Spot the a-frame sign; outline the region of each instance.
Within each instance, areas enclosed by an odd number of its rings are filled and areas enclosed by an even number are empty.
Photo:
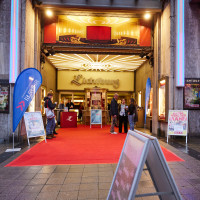
[[[182,199],[172,175],[166,161],[157,139],[157,138],[150,136],[139,131],[135,130],[136,131],[128,131],[128,135],[127,135],[121,155],[115,173],[107,199],[108,200],[121,200],[119,199],[128,200],[132,200],[138,197],[158,196],[160,200],[180,200]],[[153,182],[156,192],[154,193],[150,193],[140,194],[136,195],[136,193],[141,176],[145,163]]]

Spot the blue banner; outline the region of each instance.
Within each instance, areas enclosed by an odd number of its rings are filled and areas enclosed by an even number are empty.
[[[150,78],[148,78],[146,83],[146,87],[145,100],[145,125],[146,123],[146,118],[148,107],[148,105],[150,97],[151,86],[151,82]]]
[[[35,94],[40,86],[42,82],[42,77],[40,73],[37,69],[33,68],[30,68],[23,70],[19,75],[15,83],[13,97],[13,132],[15,131],[20,121],[28,107]]]

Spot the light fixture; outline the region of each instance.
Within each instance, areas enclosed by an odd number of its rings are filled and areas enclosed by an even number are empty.
[[[53,12],[50,10],[46,10],[46,14],[48,17],[52,17],[53,16]]]
[[[146,13],[144,16],[145,19],[150,19],[151,16],[150,13]]]

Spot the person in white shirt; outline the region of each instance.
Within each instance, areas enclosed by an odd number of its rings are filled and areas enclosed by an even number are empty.
[[[119,106],[119,133],[122,133],[122,125],[124,122],[124,133],[127,133],[128,121],[128,107],[125,103],[125,99],[122,99],[122,102]]]

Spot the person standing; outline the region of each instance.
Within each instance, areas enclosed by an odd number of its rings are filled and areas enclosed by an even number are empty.
[[[130,127],[130,131],[131,129],[133,132],[134,128],[135,117],[136,109],[136,104],[134,99],[132,97],[130,100],[130,104],[128,108],[128,119]]]
[[[127,129],[128,117],[128,107],[125,103],[125,99],[122,99],[122,102],[119,106],[119,133],[122,133],[122,124],[124,124],[124,133],[127,133]]]
[[[46,132],[46,138],[49,139],[55,138],[54,134],[53,134],[55,126],[55,118],[54,111],[53,111],[55,108],[57,104],[57,103],[56,101],[54,105],[52,102],[53,94],[49,92],[47,95],[48,96],[44,98],[45,103],[44,104],[46,112],[47,119]]]
[[[81,121],[82,119],[82,110],[84,110],[84,107],[82,102],[80,102],[79,107],[79,113],[78,117]]]
[[[118,96],[119,96],[116,92],[111,102],[110,108],[111,120],[111,124],[110,133],[112,134],[116,134],[118,133],[114,132],[114,128],[116,123],[117,123],[118,109],[118,103],[117,105]]]
[[[66,105],[67,108],[68,106],[68,112],[69,110],[74,108],[74,105],[72,101],[70,99],[69,101]]]

